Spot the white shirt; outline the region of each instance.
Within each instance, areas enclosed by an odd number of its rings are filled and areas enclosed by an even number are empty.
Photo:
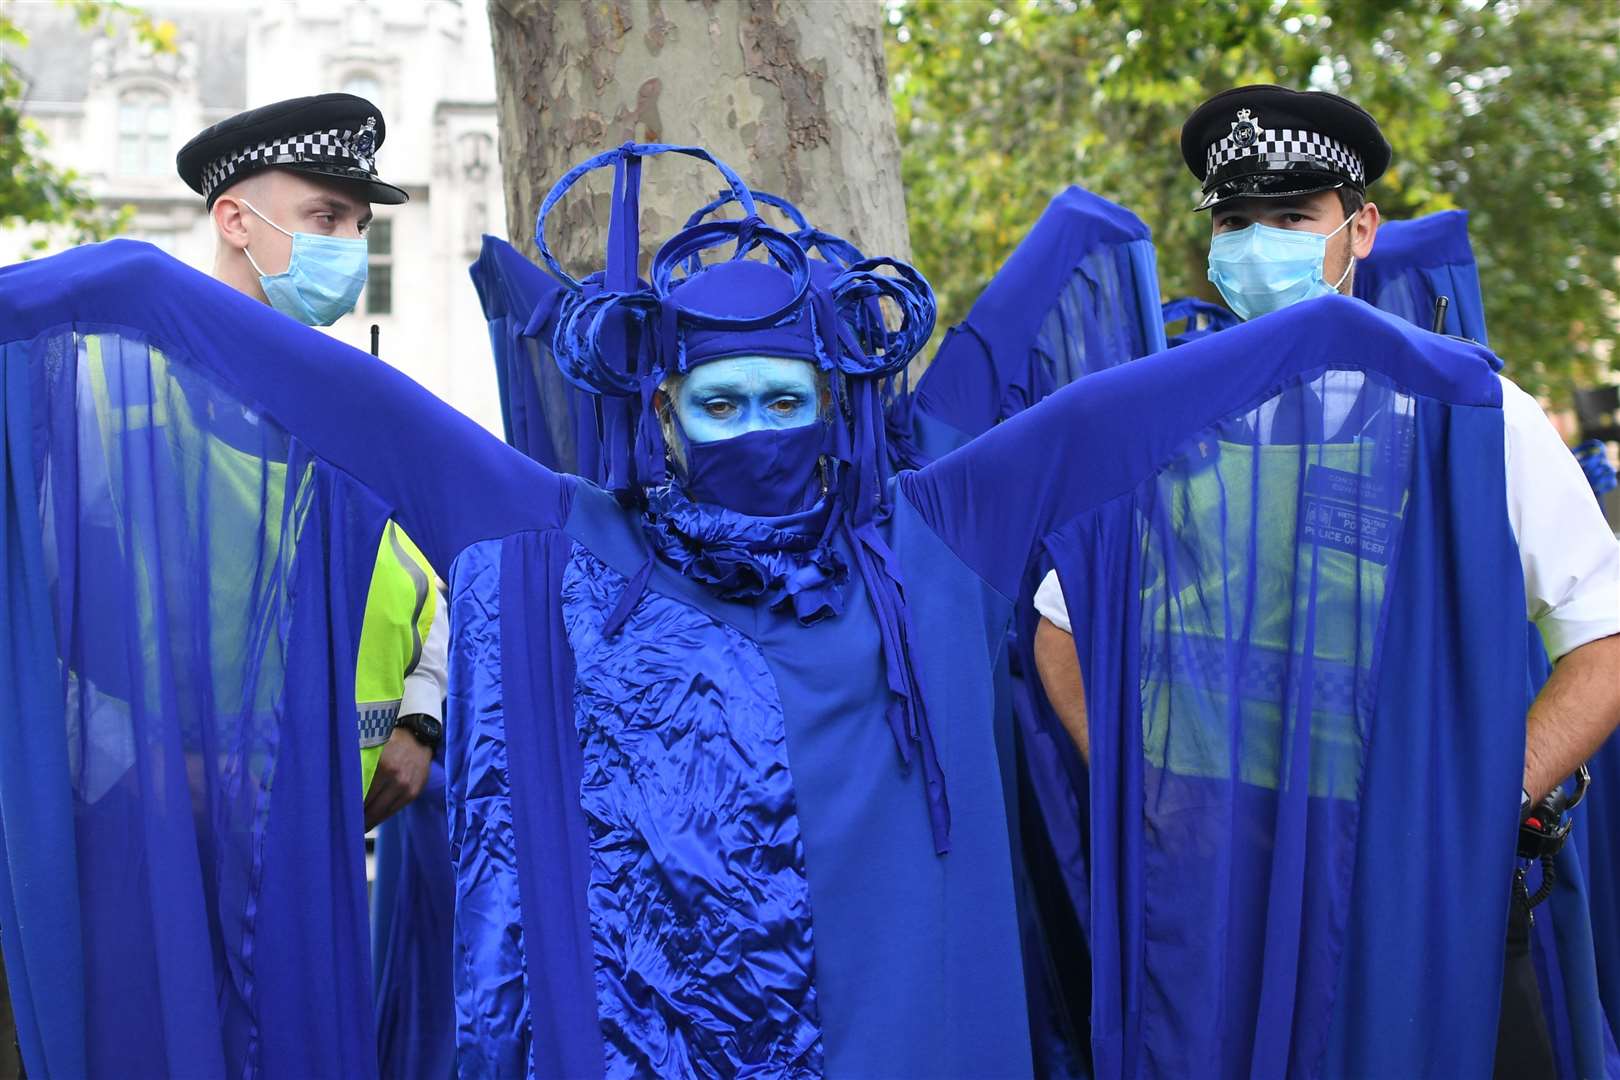
[[[1535,400],[1512,382],[1502,377],[1508,515],[1521,559],[1529,620],[1536,622],[1553,661],[1589,641],[1620,633],[1620,542],[1608,527],[1601,510],[1577,462]],[[1055,570],[1047,575],[1036,592],[1035,605],[1040,614],[1065,631],[1073,632]]]
[[[448,674],[448,625],[450,616],[443,592],[439,591],[436,598],[435,611],[416,666],[404,679],[403,692],[398,715],[425,714],[443,722],[443,708],[442,703],[447,694]]]

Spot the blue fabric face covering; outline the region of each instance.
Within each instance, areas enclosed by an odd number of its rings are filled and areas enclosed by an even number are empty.
[[[353,309],[367,278],[368,244],[363,238],[347,238],[284,230],[242,198],[242,203],[273,228],[292,239],[292,249],[287,269],[278,275],[265,275],[249,252],[244,251],[255,271],[260,274],[260,282],[271,307],[308,326],[329,326]]]
[[[810,508],[822,495],[820,461],[826,426],[813,422],[784,430],[761,429],[711,443],[685,442],[685,474],[682,485],[689,497],[697,502],[717,505],[753,517],[782,517]]]
[[[1354,264],[1353,258],[1338,282],[1330,284],[1324,278],[1326,242],[1354,220],[1353,214],[1329,234],[1278,228],[1258,223],[1213,237],[1210,247],[1208,276],[1236,315],[1246,321],[1308,299],[1335,294]]]

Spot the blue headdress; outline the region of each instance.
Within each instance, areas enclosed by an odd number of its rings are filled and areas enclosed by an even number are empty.
[[[948,850],[949,809],[910,646],[913,634],[898,565],[877,527],[887,512],[887,461],[882,402],[884,383],[921,349],[934,329],[935,301],[929,284],[909,265],[889,258],[865,258],[849,243],[810,228],[795,209],[788,214],[798,231],[792,236],[760,220],[755,195],[730,168],[699,147],[628,143],[578,165],[562,177],[543,200],[535,228],[540,255],[568,290],[557,319],[552,350],[565,379],[602,401],[601,422],[608,486],[634,495],[667,484],[666,447],[653,399],[665,379],[713,359],[754,355],[806,360],[826,376],[832,406],[822,449],[830,488],[826,534],[844,530],[878,617],[891,696],[888,717],[901,757],[908,762],[915,742],[923,765],[936,848]],[[656,252],[646,280],[638,279],[640,174],[644,157],[680,153],[711,163],[725,178],[728,195],[700,211]],[[588,172],[611,165],[615,174],[605,271],[582,282],[571,277],[553,256],[545,236],[545,218],[569,188]],[[650,563],[633,581],[609,625],[626,617],[650,574]],[[710,211],[735,200],[743,217],[705,221]],[[900,313],[895,329],[881,317],[884,299]],[[729,245],[730,256],[706,263],[703,257]],[[807,243],[825,257],[812,260]]]
[[[771,206],[781,211],[794,226],[794,231],[789,234],[809,256],[812,275],[821,284],[830,285],[840,273],[865,260],[861,251],[847,239],[812,226],[798,208],[785,198],[757,189],[750,190],[754,203]],[[687,218],[685,228],[694,228],[718,210],[739,200],[729,188]]]

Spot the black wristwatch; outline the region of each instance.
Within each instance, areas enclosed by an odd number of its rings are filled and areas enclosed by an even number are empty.
[[[427,714],[415,713],[398,716],[396,726],[410,732],[421,744],[430,749],[437,749],[443,740],[443,725],[441,721]]]

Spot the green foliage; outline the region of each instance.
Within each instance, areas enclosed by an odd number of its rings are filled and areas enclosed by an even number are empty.
[[[943,323],[957,320],[1054,194],[1074,182],[1134,210],[1153,229],[1166,296],[1215,295],[1205,276],[1208,216],[1191,213],[1198,187],[1179,155],[1180,124],[1198,103],[1219,90],[1252,81],[1331,90],[1356,100],[1378,118],[1396,153],[1392,170],[1368,192],[1387,218],[1406,218],[1456,206],[1468,209],[1494,347],[1526,387],[1563,397],[1571,380],[1593,380],[1620,335],[1616,304],[1620,291],[1620,162],[1620,7],[1549,0],[1253,0],[888,0],[890,68],[902,144],[914,257],[941,294]]]
[[[28,45],[28,38],[13,18],[14,4],[8,0],[0,0],[0,228],[15,228],[29,223],[66,229],[76,244],[103,239],[122,230],[133,215],[133,207],[103,208],[87,193],[77,173],[55,166],[46,157],[48,142],[39,125],[22,113],[22,101],[26,88],[13,57]],[[119,0],[57,0],[72,10],[81,28],[113,34],[126,22],[147,47],[164,52],[175,49],[175,27],[171,22],[154,20]],[[36,250],[44,249],[50,241],[42,235],[33,242]]]

